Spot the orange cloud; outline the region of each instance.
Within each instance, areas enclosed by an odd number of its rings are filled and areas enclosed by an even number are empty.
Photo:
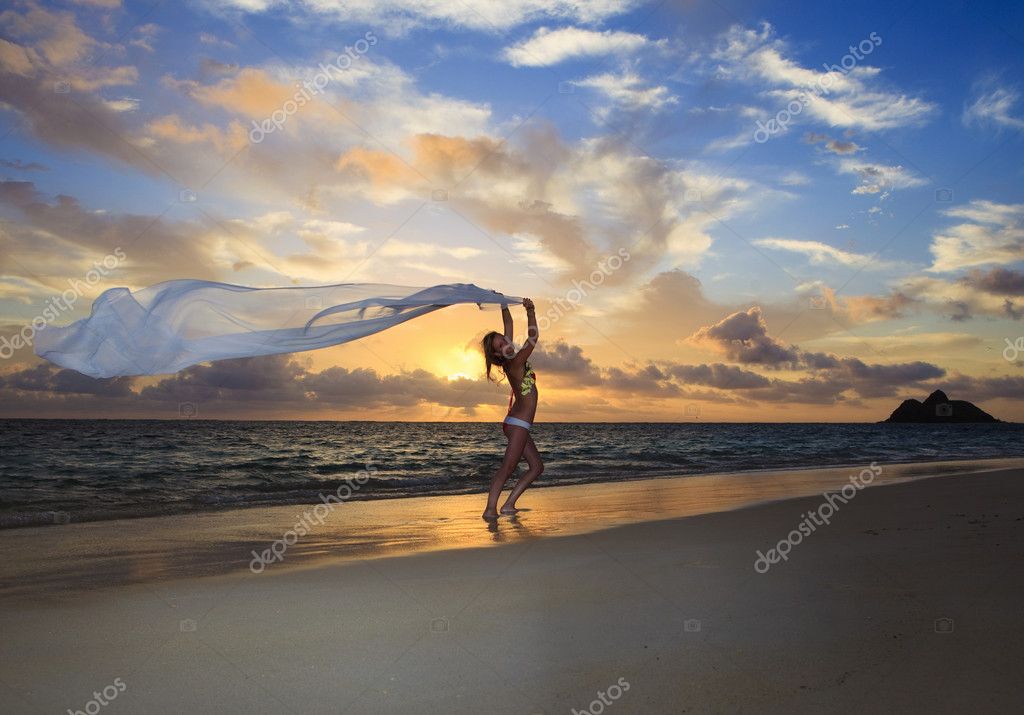
[[[294,85],[275,80],[262,70],[247,67],[233,77],[225,79],[214,85],[192,85],[189,94],[198,101],[209,106],[220,107],[253,119],[263,119],[282,107],[286,100],[292,99],[298,90]]]
[[[360,147],[355,147],[342,154],[335,163],[335,168],[342,172],[353,171],[376,188],[386,190],[398,187],[410,190],[423,181],[423,177],[392,152],[367,149]]]
[[[492,159],[491,166],[487,167],[491,172],[502,164],[511,162],[511,157],[506,153],[500,151],[502,143],[490,137],[480,137],[473,139],[462,137],[433,134],[418,134],[412,139],[415,155],[415,165],[428,176],[444,184],[455,184],[483,162]],[[521,161],[517,168],[522,169]]]
[[[176,115],[168,115],[149,122],[146,127],[151,136],[183,144],[209,143],[222,152],[238,151],[248,143],[248,135],[244,126],[238,122],[231,122],[225,130],[207,122],[201,126],[187,125]]]

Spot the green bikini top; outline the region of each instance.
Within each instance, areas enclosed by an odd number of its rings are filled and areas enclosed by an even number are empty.
[[[525,370],[520,391],[522,396],[527,396],[533,387],[534,388],[536,375],[528,360],[525,364]]]
[[[536,373],[528,361],[525,364],[524,376],[521,385],[520,392],[522,396],[527,396],[535,384]],[[514,389],[510,393],[509,406],[511,409],[515,395]]]

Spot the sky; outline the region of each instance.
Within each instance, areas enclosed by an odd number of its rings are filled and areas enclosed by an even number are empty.
[[[464,282],[536,300],[542,331],[534,362],[541,399],[537,421],[878,421],[902,401],[941,389],[1007,420],[1024,420],[1024,98],[1024,9],[1014,2],[808,3],[599,0],[368,0],[127,2],[96,0],[47,2],[6,2],[0,28],[0,417],[501,420],[509,388],[485,381],[479,339],[502,324],[497,311],[454,306],[361,341],[319,351],[198,365],[173,375],[93,380],[33,355],[34,320],[63,325],[88,315],[92,300],[111,287],[138,289],[178,277],[256,286],[384,283],[417,286]],[[516,307],[516,340],[525,338],[525,314]]]

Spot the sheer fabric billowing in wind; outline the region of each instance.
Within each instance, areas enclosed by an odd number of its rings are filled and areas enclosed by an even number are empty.
[[[305,351],[344,343],[376,333],[447,306],[456,304],[513,305],[523,300],[467,284],[447,284],[424,288],[378,284],[341,284],[324,286],[257,288],[183,278],[162,283],[134,292],[124,287],[107,290],[94,301],[91,316],[64,327],[46,326],[36,334],[35,353],[56,364],[96,378],[173,373],[199,362]]]

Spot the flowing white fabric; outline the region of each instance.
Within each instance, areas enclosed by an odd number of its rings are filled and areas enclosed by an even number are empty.
[[[64,327],[46,326],[37,333],[34,353],[56,364],[96,378],[173,373],[199,362],[312,350],[355,340],[453,304],[513,305],[523,300],[467,284],[448,284],[424,288],[377,284],[341,284],[324,286],[257,288],[191,279],[166,281],[133,293],[127,287],[108,289],[94,301],[91,316]]]

